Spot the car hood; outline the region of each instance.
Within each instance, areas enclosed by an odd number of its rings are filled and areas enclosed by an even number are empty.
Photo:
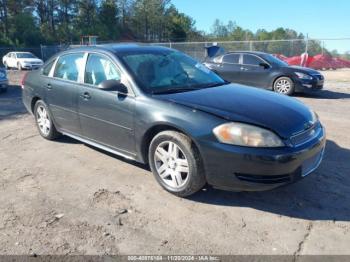
[[[285,139],[307,128],[312,120],[312,114],[309,108],[297,100],[286,96],[277,94],[270,91],[262,90],[255,88],[232,84],[223,86],[203,89],[194,91],[177,93],[173,94],[157,95],[159,99],[165,100],[186,106],[215,115],[230,121],[242,122],[259,126],[272,130]]]
[[[316,75],[321,73],[316,70],[309,68],[298,66],[288,66],[286,67],[285,67],[288,71],[293,72],[299,72],[311,75]]]
[[[28,63],[34,62],[39,63],[37,62],[42,62],[42,60],[37,58],[18,58],[19,61],[24,62],[30,62]]]

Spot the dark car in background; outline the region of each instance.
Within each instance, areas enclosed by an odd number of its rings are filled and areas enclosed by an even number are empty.
[[[285,62],[270,54],[259,52],[241,51],[243,52],[232,52],[216,55],[215,51],[210,58],[205,61],[205,65],[226,80],[232,82],[272,90],[278,93],[289,95],[293,94],[295,92],[304,92],[312,90],[318,90],[323,88],[324,78],[320,72],[309,68],[293,66],[290,66]]]
[[[0,68],[0,93],[2,92],[6,92],[8,88],[8,81],[7,74],[5,68]]]
[[[267,190],[296,181],[308,175],[318,167],[322,159],[325,145],[325,131],[316,114],[302,103],[293,98],[261,90],[228,83],[203,65],[183,53],[163,47],[130,45],[124,44],[71,49],[58,54],[47,62],[41,70],[29,72],[23,80],[23,102],[29,112],[33,113],[40,135],[47,139],[54,139],[63,134],[115,154],[143,163],[148,163],[158,183],[168,191],[179,196],[187,196],[198,191],[207,183],[215,187],[242,191]]]

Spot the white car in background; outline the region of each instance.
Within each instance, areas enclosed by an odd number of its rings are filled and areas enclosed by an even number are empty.
[[[43,65],[43,61],[31,53],[29,52],[9,52],[9,53],[5,55],[2,59],[2,61],[6,69],[13,68],[17,68],[18,70],[27,69],[36,69]]]

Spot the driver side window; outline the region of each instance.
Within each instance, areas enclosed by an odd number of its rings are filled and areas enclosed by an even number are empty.
[[[89,54],[86,66],[85,73],[84,81],[85,83],[97,86],[101,84],[103,81],[108,80],[120,80],[121,76],[120,72],[117,68],[109,59],[104,56],[96,54]]]

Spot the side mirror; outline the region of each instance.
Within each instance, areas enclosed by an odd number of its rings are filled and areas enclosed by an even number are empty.
[[[269,64],[263,62],[258,65],[262,67],[265,69],[266,69],[270,68]]]
[[[100,84],[98,87],[99,89],[107,91],[116,91],[121,94],[127,94],[128,92],[127,87],[118,80],[115,80],[111,79],[113,80],[106,80],[101,83]]]

